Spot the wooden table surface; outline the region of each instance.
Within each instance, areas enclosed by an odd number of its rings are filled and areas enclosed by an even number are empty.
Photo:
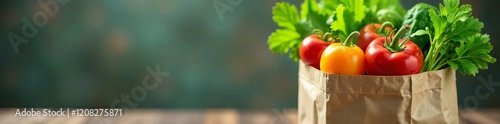
[[[297,124],[297,113],[296,109],[282,109],[260,110],[249,110],[227,109],[133,109],[129,111],[125,111],[122,117],[43,117],[17,117],[15,116],[16,109],[8,108],[2,108],[0,111],[0,124],[79,124],[115,124],[113,123],[124,124]],[[460,124],[500,124],[500,109],[482,109],[478,110],[460,110]]]

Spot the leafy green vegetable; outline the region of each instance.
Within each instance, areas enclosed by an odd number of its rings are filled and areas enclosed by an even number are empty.
[[[367,24],[375,22],[383,24],[385,21],[389,21],[394,24],[395,27],[401,27],[402,17],[406,14],[406,10],[403,7],[400,1],[401,0],[365,0],[365,4],[367,7],[368,11],[364,21]],[[387,13],[388,15],[384,14]],[[380,15],[383,14],[383,16]]]
[[[278,3],[273,9],[273,19],[276,23],[278,26],[292,30],[295,30],[295,23],[296,25],[299,21],[299,18],[297,9],[292,5],[288,3],[284,2],[280,2],[282,3]]]
[[[301,37],[300,36],[300,35],[294,31],[289,29],[279,29],[277,30],[270,35],[269,41],[273,41],[273,42],[269,44],[270,49],[276,52],[281,53],[287,53],[289,49],[289,47],[293,47],[298,42],[289,42],[292,41],[296,40]]]
[[[284,2],[278,2],[276,6],[273,7],[273,19],[276,24],[283,29],[278,29],[269,36],[268,41],[269,49],[275,53],[284,54],[289,53],[289,58],[297,62],[300,58],[298,49],[302,40],[309,35],[312,34],[312,30],[315,29],[328,30],[329,27],[326,21],[330,15],[319,11],[317,3],[313,0],[305,0],[301,7],[301,13],[300,18],[296,7],[290,3]]]
[[[366,15],[366,7],[363,0],[350,0],[349,2],[345,2],[346,6],[346,7],[342,4],[338,5],[335,12],[337,13],[334,16],[334,20],[331,24],[331,28],[333,32],[332,34],[341,38],[341,39],[345,39],[351,32],[359,30],[364,24],[362,23],[364,18]]]
[[[378,18],[378,23],[381,23],[389,21],[390,22],[393,24],[397,24],[395,26],[400,28],[403,21],[404,20],[403,15],[400,14],[396,11],[392,9],[380,9],[376,14],[377,20]]]
[[[406,11],[403,7],[399,0],[364,0],[363,2],[367,9],[367,17],[371,17],[363,19],[367,21],[364,22],[376,22],[377,17],[375,17],[377,12],[383,9],[388,9],[393,10],[400,14],[401,16],[405,15]],[[348,0],[320,0],[318,7],[323,10],[327,12],[331,12],[336,10],[336,9],[341,3],[345,6],[351,6],[350,2],[354,2],[356,1]],[[382,23],[384,22],[380,22],[378,23]],[[360,2],[355,2],[358,3]]]
[[[387,18],[380,17],[376,14],[386,13],[389,9],[393,17],[401,16],[402,17],[406,12],[399,0],[321,0],[318,7],[324,11],[331,12],[333,11],[332,15],[329,20],[329,23],[331,23],[332,34],[339,37],[341,39],[345,39],[350,32],[356,31],[360,29],[367,24],[372,23],[382,23],[388,21]],[[392,22],[393,20],[388,20],[399,26],[400,24],[396,22]]]
[[[299,33],[305,35],[301,38],[304,38],[311,34],[314,29],[319,29],[322,31],[328,31],[329,29],[329,25],[330,24],[326,23],[328,18],[330,17],[331,13],[326,13],[319,10],[318,5],[315,0],[305,0],[303,4],[301,6],[301,21],[297,27],[301,27],[298,30]]]
[[[493,48],[489,41],[489,36],[485,34],[481,34],[480,32],[484,25],[483,23],[471,15],[472,9],[468,4],[459,6],[459,0],[444,0],[444,5],[440,4],[439,8],[440,12],[439,15],[435,10],[431,10],[429,15],[435,29],[433,33],[429,29],[416,31],[412,36],[421,35],[429,35],[430,37],[431,45],[428,53],[424,61],[422,72],[441,69],[449,66],[454,69],[458,69],[462,74],[473,75],[477,74],[479,70],[487,69],[488,68],[487,64],[496,62],[496,59],[489,55],[489,54]]]
[[[435,7],[431,5],[424,3],[418,3],[408,10],[408,11],[404,18],[403,25],[408,25],[410,26],[410,30],[404,34],[407,36],[420,30],[424,30],[428,27],[430,31],[434,31],[434,27],[429,15],[429,10],[433,9],[432,10],[436,11],[439,10]],[[429,35],[422,35],[418,36],[408,37],[408,39],[418,45],[420,49],[424,52],[424,55],[427,55],[428,49],[429,49],[430,41]]]
[[[388,9],[395,10],[402,15],[406,12],[403,8],[399,0],[320,0],[319,3],[314,0],[305,0],[301,6],[300,16],[295,6],[286,2],[278,2],[276,6],[273,7],[273,20],[281,28],[270,34],[268,41],[269,49],[275,53],[282,54],[288,54],[291,59],[296,61],[300,59],[298,51],[299,46],[302,40],[303,39],[312,34],[313,29],[319,29],[325,32],[331,32],[333,36],[338,37],[341,39],[345,39],[350,32],[359,30],[363,26],[369,23],[379,22],[376,13],[383,9]]]
[[[489,35],[483,34],[484,35],[478,34],[475,35],[466,39],[466,43],[470,45],[465,45],[465,42],[460,44],[460,46],[456,48],[457,56],[457,57],[450,60],[449,60],[448,64],[454,69],[459,69],[461,73],[472,75],[476,75],[474,74],[478,73],[478,69],[479,69],[483,70],[488,68],[487,64],[489,63],[493,63],[497,60],[488,54],[493,48],[489,41],[490,40]]]
[[[268,40],[269,48],[272,51],[276,53],[283,54],[287,53],[291,50],[289,57],[293,60],[298,60],[300,57],[295,53],[293,52],[298,52],[298,50],[293,50],[300,42],[300,36],[301,35],[296,32],[296,27],[295,27],[299,22],[299,17],[297,9],[292,5],[288,3],[284,2],[280,2],[274,7],[273,8],[273,19],[277,25],[285,29],[278,29],[270,35]]]

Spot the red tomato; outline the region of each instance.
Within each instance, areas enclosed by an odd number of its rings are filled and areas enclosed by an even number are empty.
[[[386,22],[381,25],[376,23],[370,24],[369,24],[364,27],[360,30],[360,35],[358,39],[357,44],[364,52],[370,43],[372,41],[378,38],[386,36],[387,34],[393,31],[392,27],[393,27],[391,23],[390,22]]]
[[[332,42],[326,42],[320,39],[321,35],[318,35],[314,34],[305,38],[302,42],[299,49],[299,53],[302,60],[305,64],[312,66],[317,69],[320,69],[320,62],[321,56],[323,52]]]
[[[385,41],[389,38],[382,37],[378,38],[371,42],[367,49],[365,53],[366,66],[366,70],[368,75],[402,75],[417,74],[421,71],[423,63],[423,54],[419,47],[414,43],[410,41],[404,41],[400,39],[400,38],[409,27],[404,25],[401,30],[397,32],[396,36],[394,37],[394,41]]]

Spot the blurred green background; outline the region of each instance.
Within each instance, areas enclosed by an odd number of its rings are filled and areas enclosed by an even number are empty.
[[[21,35],[24,17],[31,21],[34,14],[42,10],[35,0],[10,0],[0,2],[0,107],[110,107],[115,100],[123,100],[122,95],[131,95],[135,87],[142,86],[143,77],[150,73],[144,68],[159,65],[161,71],[170,74],[155,88],[144,93],[144,100],[130,100],[139,107],[182,108],[277,108],[297,106],[297,78],[298,64],[288,59],[286,55],[274,55],[267,48],[267,36],[278,27],[272,20],[271,8],[279,0],[244,0],[236,5],[231,5],[225,0],[71,0],[66,5],[59,5],[59,12],[53,17],[49,17],[47,25],[39,28],[35,36],[27,39],[29,43],[19,45],[19,53],[15,52],[7,36],[10,32]],[[495,48],[492,52],[494,57],[500,58],[498,36],[500,4],[494,0],[462,0],[462,3],[472,4],[475,16],[486,24],[483,32],[491,35],[491,41]],[[465,98],[477,95],[477,88],[482,86],[479,77],[487,79],[491,74],[493,81],[500,81],[500,62],[491,65],[489,70],[483,71],[475,77],[457,74],[459,104],[470,104]],[[489,92],[490,96],[483,100],[478,100],[479,107],[500,107],[500,87],[493,86],[494,90],[480,90],[481,95]],[[219,17],[214,6],[214,1],[219,1],[231,7],[233,11],[227,11]],[[424,0],[401,0],[407,9],[420,1],[435,5],[442,1]],[[303,0],[287,0],[297,6]],[[122,101],[118,106],[127,106]]]

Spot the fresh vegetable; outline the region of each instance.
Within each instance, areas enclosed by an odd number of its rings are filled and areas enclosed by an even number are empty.
[[[417,45],[410,41],[401,39],[402,35],[410,28],[405,24],[396,34],[392,40],[388,40],[390,36],[378,38],[371,42],[367,49],[365,54],[366,66],[366,70],[368,75],[403,75],[416,74],[420,73],[422,67],[423,61],[423,56],[422,52]]]
[[[378,38],[383,37],[389,34],[393,31],[393,27],[392,23],[388,22],[386,22],[382,24],[383,25],[375,23],[369,24],[364,27],[360,30],[360,35],[358,39],[357,44],[364,52],[370,43],[370,42]]]
[[[371,23],[379,23],[381,24],[387,21],[391,22],[394,26],[395,27],[401,27],[402,21],[403,23],[404,18],[403,18],[406,13],[406,11],[403,7],[400,1],[402,0],[365,0],[366,4],[367,2],[367,7],[370,11],[368,12],[366,17],[364,21],[365,25]],[[376,20],[371,20],[371,19],[375,19]]]
[[[366,15],[366,10],[365,12],[366,7],[363,3],[363,0],[354,0],[351,2],[346,2],[345,7],[343,3],[339,5],[338,6],[333,17],[335,21],[334,20],[331,24],[332,34],[341,38],[342,39],[346,39],[350,32],[357,31],[363,26],[364,26],[363,20]]]
[[[353,25],[353,27],[357,25],[358,29],[367,24],[372,23],[383,23],[389,21],[399,27],[401,23],[406,12],[401,3],[400,0],[366,0],[362,1],[358,0],[354,1],[355,0],[320,0],[319,6],[325,12],[331,13],[332,11],[336,12],[338,6],[342,4],[345,7],[350,10],[354,10],[354,8],[359,8],[360,3],[362,2],[366,9],[365,15],[361,23]],[[388,15],[384,13],[393,14],[398,14],[396,15]],[[359,7],[353,7],[355,3]],[[399,19],[393,18],[395,17],[402,17]],[[346,35],[352,31],[345,32]],[[356,13],[361,13],[361,9]],[[382,13],[384,17],[379,17]],[[401,20],[398,22],[394,20]],[[330,21],[334,21],[333,19]],[[333,34],[336,35],[338,34]]]
[[[402,16],[407,12],[403,8],[399,0],[324,0],[323,4],[326,10],[334,11],[330,19],[331,23],[332,35],[337,36],[341,39],[345,39],[349,34],[354,31],[358,31],[364,26],[368,24],[375,23],[383,23],[389,21],[394,24],[399,24],[403,20]],[[380,18],[378,14],[387,14]],[[401,20],[399,21],[391,22],[395,20]],[[400,19],[396,19],[399,15]],[[389,16],[392,18],[388,19]]]
[[[362,50],[353,43],[353,38],[359,36],[359,32],[355,31],[348,36],[346,40],[341,43],[333,43],[324,50],[320,62],[320,67],[322,72],[333,74],[344,74],[359,75],[363,75],[365,71],[365,63],[364,54]]]
[[[320,69],[320,62],[321,56],[323,52],[331,43],[332,37],[329,36],[329,33],[324,34],[319,30],[315,30],[315,34],[309,36],[304,39],[301,44],[300,47],[299,51],[301,59],[305,64],[312,66],[317,69]]]
[[[296,7],[290,3],[284,2],[278,2],[273,8],[273,19],[278,26],[282,28],[278,29],[270,35],[267,42],[271,51],[275,53],[282,54],[288,53],[291,60],[297,61],[300,59],[299,52],[299,47],[302,40],[306,37],[310,35],[313,29],[319,29],[325,31],[329,30],[329,26],[326,22],[329,16],[328,14],[320,13],[318,9],[317,3],[313,0],[305,0],[301,7],[301,13],[300,18]]]
[[[270,35],[267,42],[270,50],[274,53],[283,54],[289,54],[290,59],[296,61],[300,60],[299,49],[302,40],[310,35],[313,29],[319,29],[326,32],[329,32],[340,39],[344,40],[350,32],[359,30],[363,26],[367,24],[376,22],[380,23],[376,14],[383,9],[393,10],[401,15],[406,14],[399,0],[319,0],[319,4],[314,0],[305,0],[301,6],[300,16],[295,6],[286,2],[278,2],[273,8],[273,21],[280,27]]]
[[[480,33],[480,32],[484,25],[476,18],[471,15],[472,10],[470,4],[460,5],[460,0],[444,0],[444,5],[440,4],[439,9],[439,13],[431,9],[429,13],[430,18],[435,29],[432,31],[428,28],[416,32],[411,36],[426,35],[430,36],[430,46],[429,51],[424,60],[423,72],[436,70],[448,67],[459,70],[462,74],[473,75],[477,74],[479,70],[488,69],[488,63],[492,63],[496,62],[496,59],[489,55],[493,47],[489,41],[489,35]]]
[[[437,11],[437,8],[431,5],[423,3],[418,3],[410,9],[406,15],[405,14],[403,25],[409,25],[410,27],[409,31],[405,34],[405,36],[409,36],[419,30],[425,30],[425,28],[429,28],[430,31],[434,31],[434,27],[429,15],[429,11],[432,10]],[[421,50],[426,50],[429,48],[430,42],[429,38],[430,39],[428,35],[421,35],[419,36],[409,37],[409,39],[419,46]]]
[[[376,14],[376,16],[378,20],[378,22],[382,23],[385,22],[391,22],[393,24],[398,24],[398,26],[402,23],[404,19],[402,15],[395,10],[393,9],[380,9]]]

